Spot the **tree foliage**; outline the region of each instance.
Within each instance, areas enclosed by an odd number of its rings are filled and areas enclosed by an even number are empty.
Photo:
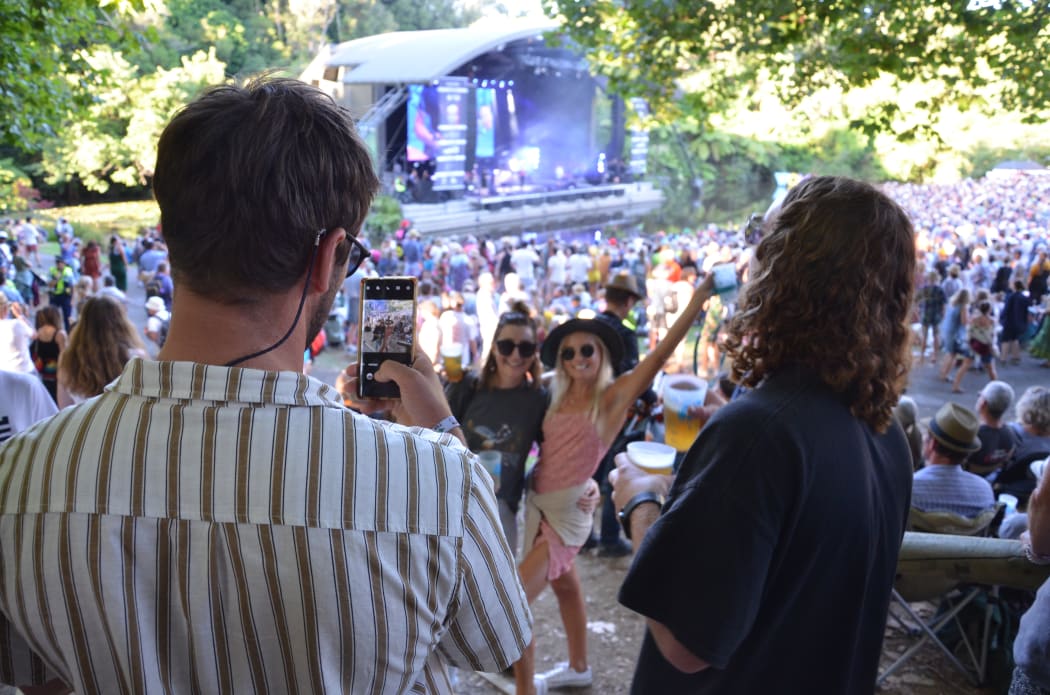
[[[52,186],[76,177],[89,191],[106,192],[113,183],[132,188],[145,185],[152,174],[156,158],[156,145],[161,131],[176,109],[188,101],[205,86],[220,83],[224,80],[224,65],[216,57],[214,49],[183,58],[179,66],[171,69],[161,68],[144,76],[119,53],[105,47],[98,47],[88,58],[93,70],[106,78],[94,91],[95,99],[82,113],[68,122],[61,137],[49,139],[44,151],[43,167],[48,173],[46,179]]]
[[[67,114],[92,102],[91,86],[97,76],[83,49],[96,44],[132,46],[137,37],[128,28],[126,19],[132,10],[145,8],[144,0],[1,0],[0,6],[0,111],[4,116],[0,123],[0,143],[21,148],[32,148],[58,132]],[[65,80],[63,76],[77,76],[77,80]]]
[[[1050,4],[1042,0],[928,0],[924,2],[823,0],[543,0],[549,15],[562,18],[571,38],[589,52],[595,69],[607,76],[615,90],[647,98],[666,119],[681,111],[716,112],[748,87],[760,71],[772,75],[782,102],[795,106],[816,88],[835,86],[844,89],[867,86],[890,74],[904,83],[941,81],[950,88],[941,95],[941,102],[969,106],[983,101],[990,90],[1006,108],[1034,115],[1046,109],[1050,101],[1050,75],[1046,63],[1050,40]],[[879,109],[883,118],[893,118],[889,102]]]

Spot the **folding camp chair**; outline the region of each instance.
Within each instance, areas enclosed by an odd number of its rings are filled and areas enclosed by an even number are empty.
[[[897,578],[892,594],[888,619],[895,620],[916,641],[878,676],[876,684],[880,685],[904,664],[927,643],[931,643],[941,650],[953,665],[976,686],[985,679],[990,632],[995,600],[998,595],[998,587],[970,583],[951,572],[935,572],[923,575],[909,575],[903,572],[899,561]],[[915,535],[935,534],[932,542],[937,543],[936,534],[947,534],[957,536],[988,536],[998,525],[1005,510],[1003,504],[999,503],[972,519],[955,514],[940,512],[923,512],[913,508],[909,516],[909,529],[926,533]],[[961,612],[987,591],[992,599],[986,604],[982,629],[975,644],[958,618]],[[941,632],[953,624],[965,650],[966,664],[961,660],[945,642]],[[925,621],[910,604],[929,600],[938,604],[939,608],[931,619]]]

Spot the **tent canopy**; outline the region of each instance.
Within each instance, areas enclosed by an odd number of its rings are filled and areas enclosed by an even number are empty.
[[[544,21],[540,22],[505,22],[479,23],[467,28],[401,32],[382,34],[345,42],[334,47],[325,62],[328,67],[344,67],[342,82],[346,84],[413,84],[426,83],[448,75],[470,60],[511,42],[533,37],[540,38],[544,33],[559,28],[557,23]]]

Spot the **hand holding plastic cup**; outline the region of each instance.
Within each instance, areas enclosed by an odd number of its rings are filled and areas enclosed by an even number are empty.
[[[463,378],[462,361],[463,346],[459,343],[448,343],[441,347],[441,355],[446,375],[449,382],[458,382]]]
[[[630,462],[647,473],[663,475],[672,475],[676,452],[674,447],[657,442],[641,441],[629,442],[626,449]]]

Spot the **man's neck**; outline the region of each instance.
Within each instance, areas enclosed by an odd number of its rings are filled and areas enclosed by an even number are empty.
[[[627,317],[629,311],[626,306],[610,304],[608,302],[605,311],[614,315],[622,320]]]
[[[250,305],[233,305],[216,302],[181,289],[174,297],[168,338],[157,359],[169,361],[187,361],[220,366],[242,357],[268,348],[282,338],[294,319],[299,299],[295,292],[263,299]],[[239,367],[279,371],[302,371],[306,326],[309,321],[310,307],[308,302],[290,336],[279,346],[259,356],[235,365]]]

